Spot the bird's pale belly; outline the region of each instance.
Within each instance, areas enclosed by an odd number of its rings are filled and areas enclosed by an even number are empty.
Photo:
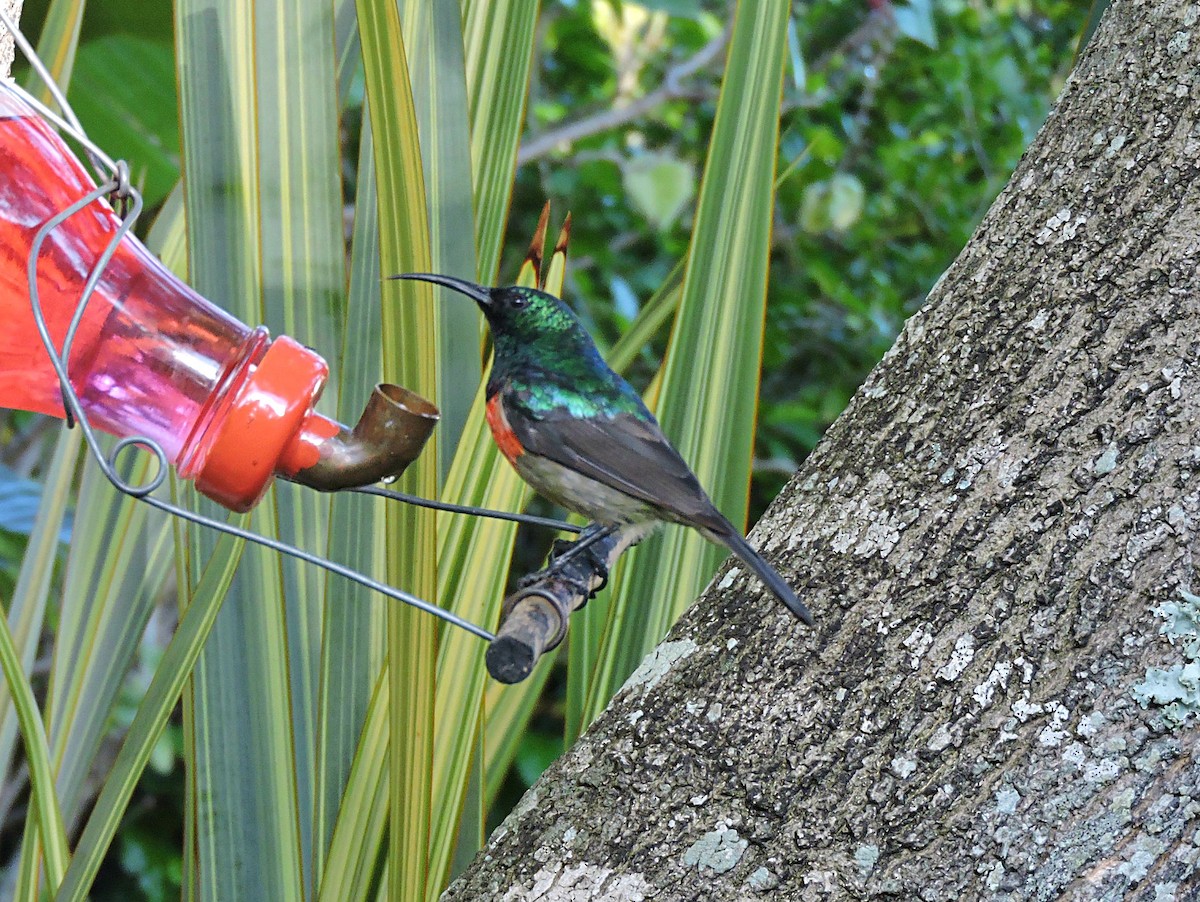
[[[626,494],[545,458],[526,453],[512,461],[519,475],[540,494],[572,511],[601,524],[625,525],[659,519],[661,515],[649,505]]]

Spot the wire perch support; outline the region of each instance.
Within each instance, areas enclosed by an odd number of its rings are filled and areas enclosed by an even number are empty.
[[[132,229],[143,209],[142,197],[130,181],[129,168],[125,161],[114,161],[89,139],[67,100],[22,32],[9,16],[0,9],[0,20],[61,109],[61,116],[14,83],[9,86],[39,114],[75,139],[85,150],[101,184],[41,225],[33,238],[27,265],[27,279],[33,318],[44,347],[61,386],[67,426],[79,425],[89,452],[108,481],[122,493],[185,521],[242,539],[316,566],[456,626],[490,643],[497,637],[486,629],[421,598],[378,581],[337,562],[292,545],[195,512],[152,496],[163,485],[170,468],[166,454],[159,444],[147,436],[131,436],[120,439],[106,457],[69,378],[67,366],[73,340],[89,300],[119,244]],[[109,196],[124,205],[121,223],[88,275],[60,349],[55,347],[42,310],[37,285],[37,260],[43,243],[54,229],[84,208]],[[502,519],[576,533],[580,528],[557,520],[427,500],[386,489],[367,486],[352,491],[451,512]],[[157,468],[144,484],[128,483],[117,471],[117,460],[124,450],[137,445],[152,454]]]

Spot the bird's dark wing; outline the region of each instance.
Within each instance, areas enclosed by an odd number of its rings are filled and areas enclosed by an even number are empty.
[[[506,416],[513,431],[526,451],[546,458],[663,510],[663,519],[671,519],[723,533],[731,529],[729,522],[717,510],[686,463],[665,437],[656,422],[626,412],[615,416],[577,417],[560,408],[548,413],[536,414],[523,404],[520,396],[515,393],[504,397]]]

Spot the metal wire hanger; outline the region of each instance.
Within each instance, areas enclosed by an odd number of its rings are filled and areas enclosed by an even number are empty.
[[[157,442],[146,436],[129,436],[118,441],[109,455],[105,454],[70,381],[66,364],[76,332],[88,302],[122,239],[131,231],[143,209],[143,198],[130,181],[130,168],[124,160],[114,161],[89,139],[61,90],[16,23],[0,8],[0,19],[63,113],[61,117],[14,82],[8,86],[41,115],[82,145],[98,178],[99,186],[42,224],[33,238],[27,265],[28,290],[34,321],[46,352],[60,382],[68,428],[78,424],[90,454],[109,482],[119,491],[164,512],[184,520],[270,549],[331,572],[428,614],[491,643],[496,638],[490,631],[415,595],[390,586],[332,560],[281,541],[217,520],[152,496],[163,483],[170,468],[166,454]],[[79,211],[108,196],[125,207],[120,225],[88,275],[60,349],[55,347],[41,307],[37,283],[37,262],[41,246],[55,228]],[[388,489],[368,486],[349,490],[444,511],[507,520],[578,534],[580,528],[558,520],[429,500]],[[116,463],[121,452],[135,445],[147,451],[155,457],[156,469],[149,481],[137,486],[119,476]]]

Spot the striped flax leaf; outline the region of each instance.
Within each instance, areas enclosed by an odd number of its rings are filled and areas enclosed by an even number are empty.
[[[739,3],[699,200],[679,309],[664,366],[657,408],[661,425],[711,493],[715,504],[738,526],[745,518],[760,365],[781,87],[786,59],[787,0]],[[584,727],[600,712],[631,671],[702,588],[725,553],[691,530],[671,528],[625,555],[620,583],[613,592],[601,655],[589,672],[586,708],[579,719]]]
[[[46,722],[58,796],[68,825],[81,815],[86,779],[110,721],[111,714],[168,571],[170,531],[164,515],[116,491],[96,466],[86,465],[77,503],[77,524],[67,563],[47,690]],[[24,888],[35,885],[40,845],[27,822],[20,871]],[[125,455],[117,462],[123,478],[135,484],[143,482],[154,465],[148,456]],[[114,443],[105,437],[105,449]]]
[[[387,643],[390,707],[389,725],[390,819],[388,865],[392,897],[405,902],[425,899],[429,872],[428,843],[432,818],[432,770],[437,628],[433,618],[394,604],[388,608]],[[428,270],[430,259],[427,210],[417,123],[398,12],[394,0],[358,0],[359,24],[376,163],[381,271],[385,274]],[[430,291],[419,283],[388,281],[383,285],[383,357],[385,378],[437,401],[441,367],[453,364],[428,351],[440,347],[440,319]],[[434,511],[403,505],[389,505],[385,520],[389,582],[428,599],[437,596],[437,517]],[[401,480],[402,489],[426,497],[438,496],[437,435]]]
[[[67,823],[75,822],[85,802],[84,783],[108,726],[112,709],[139,647],[140,640],[168,571],[170,531],[163,515],[116,491],[96,466],[86,465],[76,508],[77,523],[66,567],[47,692],[46,725],[58,794]],[[124,455],[118,463],[122,477],[136,484],[145,481],[153,464],[148,456]],[[36,878],[39,843],[27,824],[21,870],[31,888]],[[114,443],[106,437],[103,442],[106,449]]]
[[[0,617],[0,664],[20,727],[30,774],[31,794],[25,839],[25,851],[33,846],[32,833],[37,832],[44,850],[47,881],[51,893],[60,885],[66,868],[68,848],[61,807],[55,790],[50,752],[40,713],[13,637],[6,620]],[[23,853],[21,872],[16,890],[16,898],[37,898],[37,856]],[[33,863],[26,866],[27,859]]]
[[[485,646],[472,636],[456,630],[444,630],[438,662],[437,724],[434,763],[434,798],[438,799],[431,837],[431,893],[447,882],[458,829],[474,838],[467,845],[482,841],[485,758],[479,754],[479,727],[486,674],[484,663]],[[517,525],[503,521],[459,516],[446,519],[439,541],[439,594],[442,604],[462,616],[487,625],[497,622]],[[528,496],[526,488],[496,449],[485,420],[485,382],[481,381],[447,480],[444,497],[452,502],[503,510],[520,510]],[[518,276],[518,284],[534,285],[539,280],[531,260],[527,259]],[[461,814],[472,780],[476,785],[470,823]]]
[[[299,797],[310,774],[297,768],[297,758],[308,763],[303,732],[297,746],[292,704],[294,686],[289,661],[289,618],[285,602],[283,569],[276,553],[249,548],[195,671],[193,689],[185,711],[193,785],[189,794],[194,842],[185,852],[197,899],[262,898],[302,899],[307,888],[301,820],[311,821],[310,808],[301,819]],[[273,74],[258,66],[259,41],[278,40],[282,14],[274,8],[222,0],[184,0],[176,6],[183,148],[191,281],[199,290],[249,324],[263,322],[269,305],[273,319],[279,316],[278,301],[265,306],[264,269],[275,269],[269,279],[277,286],[283,259],[263,260],[264,248],[281,254],[280,223],[264,223],[264,210],[279,216],[279,178],[264,168],[281,165],[279,156],[263,147],[284,137],[263,126],[261,105],[282,96]],[[271,496],[247,518],[250,530],[275,536],[277,520]],[[190,566],[196,568],[213,546],[213,537],[193,532]],[[279,130],[280,114],[267,119]],[[297,666],[309,667],[307,653]],[[288,250],[300,254],[302,242]]]
[[[250,548],[193,675],[194,690],[185,711],[190,732],[196,845],[195,875],[197,898],[216,900],[257,896],[258,889],[266,888],[262,898],[304,898],[304,887],[293,753],[283,602],[278,564],[264,551]],[[254,532],[270,534],[272,521],[261,514],[248,516],[245,526]],[[210,542],[199,545],[206,560]]]
[[[465,871],[487,839],[486,826],[485,789],[484,781],[485,767],[483,752],[482,736],[478,734],[473,744],[469,772],[469,778],[466,788],[462,816],[448,872],[447,884]]]
[[[117,492],[95,465],[85,468],[76,515],[99,539],[98,543],[73,542],[66,572],[47,695],[47,721],[60,794],[68,822],[75,822],[85,801],[84,784],[120,691],[169,570],[171,532],[165,515]],[[141,454],[130,467],[122,467],[122,476],[135,484],[145,482],[156,464]]]
[[[333,831],[326,865],[319,885],[318,902],[359,902],[368,898],[374,879],[378,854],[387,822],[390,795],[388,769],[389,689],[391,684],[386,663],[374,684],[356,753],[348,773],[342,802]]]
[[[477,737],[486,671],[483,665],[484,643],[460,630],[445,630],[438,659],[437,730],[434,761],[434,793],[439,802],[430,839],[433,878],[445,883]],[[496,623],[516,533],[515,523],[458,516],[450,519],[443,531],[439,569],[442,580],[439,599],[457,613],[484,625]],[[483,389],[481,385],[448,479],[445,497],[451,501],[502,510],[518,510],[525,497],[524,487],[508,463],[497,453],[483,417]]]
[[[257,0],[254,27],[258,121],[256,130],[264,323],[319,351],[331,365],[329,389],[335,399],[338,385],[341,323],[336,315],[343,306],[346,280],[333,8],[331,4],[297,3],[287,0]],[[308,888],[312,886],[312,830],[315,801],[316,716],[327,574],[299,560],[279,557],[286,608],[286,649],[290,680],[291,728],[301,848]],[[274,492],[279,538],[304,549],[323,549],[327,542],[330,496],[289,485]],[[356,423],[361,408],[348,419]]]
[[[46,477],[43,498],[23,560],[14,594],[8,605],[8,621],[25,674],[30,672],[41,634],[49,589],[60,542],[59,536],[81,447],[79,433],[63,431],[57,442],[52,463]],[[46,14],[36,50],[58,85],[65,90],[69,83],[84,5],[83,0],[53,0]],[[17,737],[17,721],[6,686],[0,689],[0,775],[6,776]],[[53,105],[49,91],[35,72],[30,71],[25,87],[43,102]]]
[[[361,86],[359,75],[361,71],[361,49],[357,25],[357,12],[354,0],[335,0],[335,53],[337,61],[338,94],[339,108],[343,109],[350,103],[353,91]]]
[[[26,675],[32,671],[45,620],[45,611],[60,546],[64,519],[72,493],[81,445],[81,431],[63,429],[58,438],[52,460],[45,476],[42,495],[34,524],[21,564],[13,594],[7,605],[7,619]],[[12,760],[18,733],[18,724],[6,684],[0,690],[0,759],[5,769]],[[4,774],[6,783],[9,777],[6,770]]]
[[[314,886],[323,887],[325,856],[333,835],[335,818],[347,817],[343,795],[374,688],[384,663],[384,634],[388,602],[374,592],[330,574],[327,585],[318,718],[318,784],[314,830]],[[338,418],[343,422],[355,422],[365,404],[370,386],[378,380],[382,363],[380,351],[381,318],[377,199],[369,111],[364,107],[348,297],[343,328],[342,377],[338,400]],[[379,498],[340,492],[333,497],[328,547],[330,557],[374,578],[386,581],[386,549],[384,545],[384,502]],[[342,846],[359,841],[377,851],[383,828],[373,841],[361,832],[340,840]],[[386,760],[386,744],[377,765],[383,771]],[[329,867],[344,867],[345,863],[333,860]],[[353,898],[343,887],[340,898]],[[387,808],[385,789],[381,807]]]
[[[167,196],[148,234],[146,244],[172,272],[181,277],[185,277],[188,270],[186,224],[184,206],[184,187],[180,180]]]
[[[74,541],[66,578],[50,678],[48,710],[57,783],[66,800],[66,816],[73,821],[80,813],[83,781],[96,749],[171,558],[166,545],[174,531],[168,517],[117,493],[97,469],[88,468],[80,491],[78,513],[95,539]],[[150,246],[159,246],[163,263],[179,265],[180,242],[172,242],[164,251],[158,241],[165,235],[176,234],[182,240],[182,204],[167,204],[151,233]],[[107,837],[86,847],[81,844],[83,866],[95,869],[128,802],[128,794],[106,813],[98,802],[95,809],[112,827]],[[126,760],[147,760],[161,733],[160,727],[150,732],[127,733]],[[143,455],[122,476],[130,484],[144,484],[152,462]],[[77,450],[80,433],[64,432],[63,437]],[[95,528],[94,524],[113,520],[107,528]],[[22,874],[29,873],[30,860],[24,861]],[[53,502],[42,508],[43,513],[56,509]],[[118,465],[129,463],[127,454]]]
[[[139,778],[190,676],[229,589],[242,554],[243,542],[223,535],[217,540],[195,588],[185,584],[180,592],[182,615],[175,634],[168,645],[126,734],[115,762],[102,788],[77,844],[56,902],[82,902],[87,898],[101,863],[117,831]]]
[[[70,81],[85,7],[85,0],[51,0],[36,48],[37,53],[59,86],[65,90]],[[35,97],[54,108],[54,104],[49,90],[35,73],[31,71],[27,79],[26,87]]]
[[[403,35],[417,120],[425,181],[430,245],[430,270],[471,280],[476,274],[474,230],[465,226],[474,220],[466,85],[464,80],[463,37],[459,0],[406,0],[401,6]],[[449,289],[435,288],[440,328],[436,350],[441,362],[437,399],[442,414],[437,451],[439,476],[444,479],[463,429],[479,377],[475,353],[481,326],[475,306]]]
[[[535,29],[539,0],[463,0],[463,41],[465,48],[466,86],[470,110],[471,166],[475,188],[475,230],[478,253],[478,281],[491,285],[496,279],[515,172],[517,152],[532,68]]]

